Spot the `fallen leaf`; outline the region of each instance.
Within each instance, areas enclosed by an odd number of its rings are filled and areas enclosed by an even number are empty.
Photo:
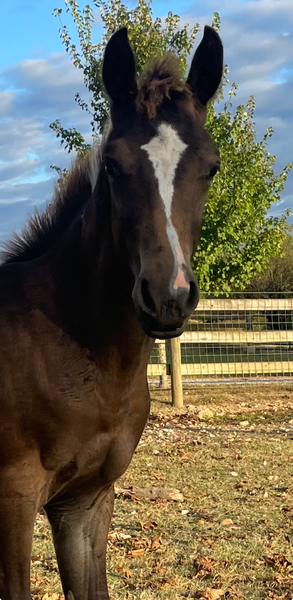
[[[199,579],[203,579],[208,576],[213,572],[214,565],[214,561],[213,559],[206,556],[200,556],[199,559],[195,559],[193,563],[194,567],[196,571],[196,578]]]
[[[138,548],[140,549],[130,550],[128,553],[129,556],[134,557],[140,556],[144,554],[146,550],[144,549],[146,548]]]
[[[233,525],[233,521],[231,519],[227,518],[228,519],[224,519],[221,524],[224,526],[231,526]]]
[[[129,570],[125,570],[123,574],[125,578],[130,579],[132,576],[132,572]]]
[[[273,555],[265,555],[263,558],[266,564],[271,567],[273,568],[277,568],[281,567],[285,569],[292,566],[292,564],[287,558],[285,555],[281,554],[274,553]]]
[[[217,600],[222,596],[224,595],[224,590],[219,588],[220,589],[207,588],[206,591],[206,598],[209,600]]]
[[[152,549],[156,549],[160,547],[162,542],[161,541],[162,534],[160,533],[159,533],[152,537],[151,542],[151,547]]]
[[[245,481],[240,481],[236,483],[235,488],[236,489],[243,489],[245,486],[247,482]]]
[[[148,521],[144,523],[142,522],[140,523],[142,530],[152,530],[157,527],[157,523],[153,521]]]
[[[198,416],[199,420],[210,420],[213,418],[214,414],[209,408],[204,408],[198,412]]]
[[[194,597],[198,599],[217,600],[219,600],[224,594],[224,590],[222,589],[206,588],[206,590],[200,590],[196,591]]]

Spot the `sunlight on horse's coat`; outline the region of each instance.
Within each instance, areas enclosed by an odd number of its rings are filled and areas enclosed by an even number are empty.
[[[174,193],[174,181],[176,170],[187,146],[182,140],[174,128],[169,124],[165,123],[161,123],[158,128],[158,133],[146,144],[141,147],[146,151],[153,166],[158,183],[158,187],[160,195],[164,208],[166,216],[166,225],[168,238],[174,257],[174,271],[172,281],[172,287],[176,288],[181,287],[190,288],[185,279],[185,261],[176,230],[172,222],[172,201]]]
[[[110,133],[112,128],[112,122],[110,118],[109,118],[104,127],[101,141],[95,141],[93,145],[89,151],[89,165],[88,172],[91,185],[92,192],[94,192],[97,183],[100,170],[101,160],[100,160],[102,155],[105,144]]]
[[[91,149],[89,153],[89,175],[92,191],[93,192],[96,186],[98,180],[98,176],[100,168],[100,162],[98,159],[99,148],[97,144],[94,144]]]

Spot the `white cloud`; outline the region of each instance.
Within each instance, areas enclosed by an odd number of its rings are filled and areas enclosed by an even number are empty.
[[[37,149],[44,142],[45,134],[40,123],[32,118],[26,118],[18,117],[16,113],[15,116],[8,117],[1,120],[0,133],[0,159],[5,162],[12,161],[16,159],[21,159],[28,155],[32,151]],[[11,110],[11,114],[15,113]]]
[[[23,223],[24,215],[33,210],[33,206],[49,200],[53,192],[55,173],[49,168],[52,163],[65,167],[69,165],[73,157],[65,152],[60,146],[60,142],[48,125],[58,117],[64,127],[74,126],[89,137],[89,121],[74,101],[74,96],[77,91],[83,92],[82,74],[72,66],[67,56],[63,54],[53,54],[47,60],[41,59],[26,60],[3,71],[0,75],[3,89],[0,96],[1,107],[0,118],[0,240],[5,239],[14,228],[19,229]]]
[[[0,119],[2,117],[1,116],[7,114],[10,109],[11,109],[14,98],[14,93],[12,92],[4,91],[0,91]]]
[[[64,115],[68,119],[76,117],[79,110],[74,100],[74,96],[76,92],[84,93],[84,86],[81,71],[74,68],[66,54],[53,54],[47,60],[43,59],[33,59],[23,61],[17,65],[11,67],[2,72],[1,77],[6,87],[14,90],[14,102],[12,108],[13,116],[21,115],[27,117],[32,115],[35,120],[37,116],[40,121],[47,118],[53,120]]]
[[[29,159],[25,159],[20,161],[13,161],[10,163],[4,162],[0,163],[0,182],[18,179],[23,179],[24,176],[31,174],[31,172],[36,170],[41,164],[39,159],[35,160]]]
[[[68,57],[62,53],[57,53],[51,55],[47,60],[43,59],[27,59],[23,61],[18,65],[12,67],[4,71],[3,76],[13,80],[18,87],[23,88],[28,88],[32,91],[43,89],[51,90],[59,87],[68,86],[79,86],[82,82],[82,76],[81,71],[74,68],[68,60]]]

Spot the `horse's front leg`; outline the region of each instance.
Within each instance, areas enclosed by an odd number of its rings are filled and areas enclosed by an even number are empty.
[[[38,497],[25,492],[25,488],[16,489],[15,482],[8,479],[0,475],[0,598],[3,600],[30,600],[30,564],[32,540],[34,525],[38,507]]]
[[[66,600],[108,600],[109,596],[106,578],[106,552],[109,527],[113,511],[114,495],[114,487],[112,486],[104,496],[93,502],[91,495],[86,502],[84,497],[79,501],[83,504],[77,505],[77,497],[75,495],[75,505],[72,498],[62,503],[49,504],[45,507],[52,529],[55,548],[64,593]]]

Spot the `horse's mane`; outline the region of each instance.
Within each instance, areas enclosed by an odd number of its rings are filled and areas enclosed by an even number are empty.
[[[44,254],[62,235],[68,228],[77,215],[81,212],[92,192],[92,163],[94,158],[97,163],[95,169],[99,169],[100,155],[98,148],[94,146],[84,157],[78,157],[74,162],[68,173],[62,176],[60,180],[56,183],[52,203],[48,204],[45,210],[41,214],[36,208],[33,215],[29,217],[27,223],[19,235],[14,233],[11,240],[3,244],[4,249],[0,253],[0,258],[4,264],[15,262],[21,262],[34,259]]]
[[[42,214],[36,209],[34,215],[28,218],[27,223],[19,235],[14,233],[11,240],[3,244],[3,250],[0,254],[0,259],[4,264],[32,260],[44,254],[67,230],[78,214],[80,214],[91,194],[99,172],[102,150],[95,146],[82,158],[77,158],[73,164],[68,174],[56,184],[52,202],[46,208]],[[172,54],[168,54],[163,59],[155,60],[144,70],[140,79],[138,94],[136,100],[136,106],[139,111],[146,113],[149,119],[155,118],[158,108],[165,98],[171,99],[174,95],[190,99],[192,95],[190,89],[186,84],[182,75],[180,60]]]

